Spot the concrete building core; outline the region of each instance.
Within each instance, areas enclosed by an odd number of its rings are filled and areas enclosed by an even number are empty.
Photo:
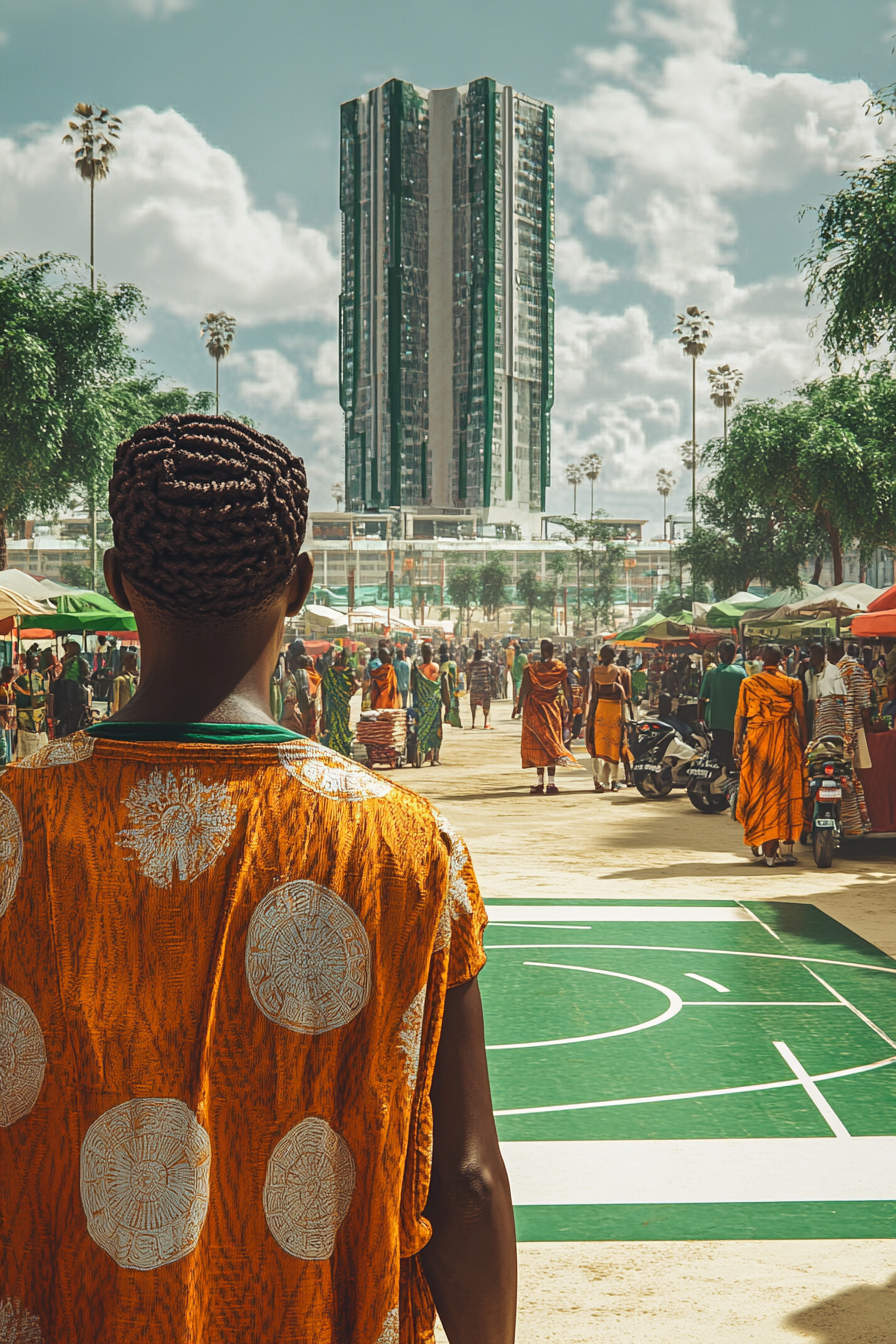
[[[347,507],[401,510],[401,532],[446,513],[472,516],[479,535],[526,538],[539,534],[550,477],[550,413],[553,397],[553,108],[485,77],[463,87],[429,91],[395,79],[341,106],[340,200],[343,224],[340,320],[340,400],[344,412]]]

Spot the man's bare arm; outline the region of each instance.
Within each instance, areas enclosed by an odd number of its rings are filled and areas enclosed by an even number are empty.
[[[434,1124],[433,1170],[426,1215],[432,1225],[434,1235],[421,1254],[423,1268],[450,1344],[514,1344],[517,1276],[515,1228],[509,1183],[497,1139],[487,1070],[481,1001],[476,979],[448,991],[431,1093]]]

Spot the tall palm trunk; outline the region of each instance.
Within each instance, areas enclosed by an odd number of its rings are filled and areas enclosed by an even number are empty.
[[[95,181],[92,175],[90,181],[90,261],[91,291],[95,293]]]
[[[692,356],[692,439],[691,443],[692,451],[692,536],[696,535],[696,476],[697,454],[696,423],[696,356]]]
[[[215,356],[216,372],[216,389],[215,393],[216,409],[216,417],[219,413],[219,376],[220,356]]]
[[[7,535],[7,510],[3,508],[0,512],[0,570],[4,571],[9,567],[8,562]]]

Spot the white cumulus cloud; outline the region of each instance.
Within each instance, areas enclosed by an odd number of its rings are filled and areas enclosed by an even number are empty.
[[[129,10],[145,18],[164,18],[192,7],[194,0],[113,0],[114,7]]]
[[[295,217],[260,208],[253,200],[243,171],[232,155],[210,144],[197,128],[174,110],[159,112],[139,105],[123,111],[120,146],[107,179],[96,188],[97,268],[108,280],[135,282],[155,304],[194,321],[206,310],[227,309],[242,325],[274,321],[336,320],[340,263],[323,231],[300,224]],[[61,251],[86,255],[88,188],[74,173],[70,152],[60,144],[66,125],[62,124],[17,138],[0,138],[0,251]]]
[[[776,231],[790,238],[798,206],[839,188],[841,171],[885,151],[894,140],[892,128],[864,115],[869,89],[860,79],[836,83],[809,74],[753,71],[736,59],[741,48],[732,0],[622,0],[613,15],[622,45],[580,53],[586,80],[578,97],[557,107],[557,173],[563,212],[558,217],[558,292],[552,508],[567,507],[564,465],[590,450],[602,454],[601,503],[611,512],[661,517],[653,480],[658,466],[680,467],[680,443],[690,436],[690,369],[671,334],[676,315],[690,302],[712,311],[716,334],[698,371],[698,441],[719,432],[718,415],[706,392],[706,371],[715,362],[730,362],[745,371],[743,396],[776,396],[819,370],[792,245],[775,256]],[[750,252],[748,278],[744,259],[757,218],[764,230],[762,249]],[[612,279],[607,301],[581,297],[597,291]],[[683,507],[684,484],[670,506]]]

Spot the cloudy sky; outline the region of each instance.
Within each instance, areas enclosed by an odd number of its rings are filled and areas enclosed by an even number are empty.
[[[110,282],[133,281],[150,302],[133,338],[156,369],[193,388],[213,387],[213,367],[199,340],[198,319],[208,309],[227,309],[240,323],[234,353],[222,367],[223,403],[281,437],[309,462],[313,505],[329,507],[331,484],[341,476],[342,424],[337,394],[336,317],[339,286],[338,104],[394,75],[428,87],[447,87],[487,74],[555,104],[557,121],[557,303],[552,512],[571,508],[564,465],[591,450],[602,456],[599,502],[613,515],[649,518],[651,533],[662,527],[655,471],[670,466],[680,481],[669,506],[682,512],[686,491],[679,446],[689,435],[690,369],[671,336],[677,311],[694,302],[715,318],[715,336],[700,374],[699,439],[719,431],[719,415],[706,396],[705,368],[726,361],[745,371],[744,396],[778,396],[817,370],[817,350],[794,261],[810,242],[811,224],[797,214],[838,186],[840,173],[892,144],[896,125],[880,127],[862,111],[870,90],[896,80],[896,2],[862,0],[518,0],[326,0],[0,0],[0,250],[87,252],[87,193],[60,142],[67,114],[78,99],[105,103],[123,117],[122,149],[98,195],[97,267]]]

